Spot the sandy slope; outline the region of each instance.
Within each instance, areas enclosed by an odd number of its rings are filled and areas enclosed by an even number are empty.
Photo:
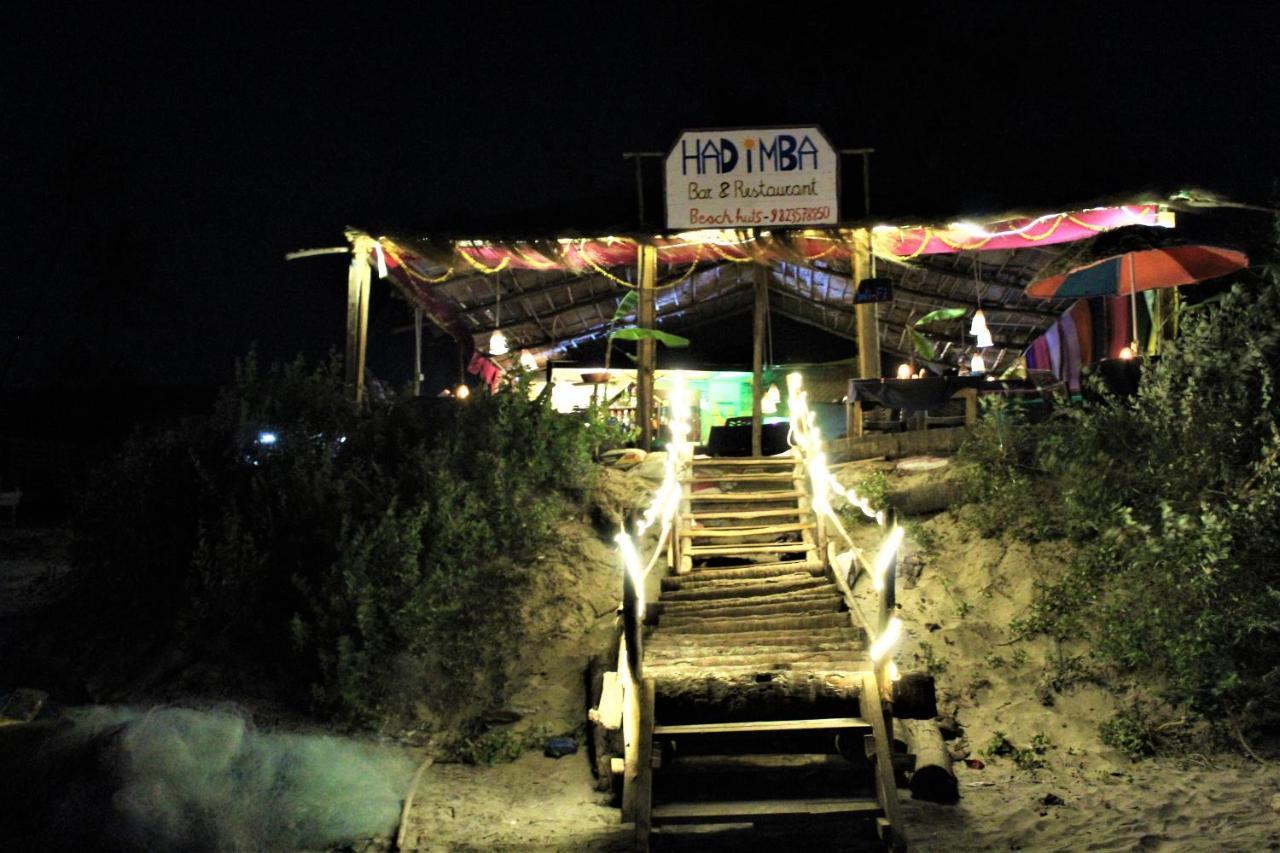
[[[963,800],[952,807],[903,800],[914,851],[1001,851],[1256,850],[1280,849],[1280,769],[1226,754],[1134,763],[1098,741],[1098,725],[1114,711],[1118,698],[1098,686],[1076,685],[1058,693],[1046,690],[1052,655],[1080,653],[1080,649],[1057,650],[1045,640],[1010,644],[1007,624],[1030,603],[1035,577],[1058,568],[1062,558],[1057,548],[980,539],[945,512],[920,523],[926,539],[936,540],[933,553],[922,553],[919,541],[908,541],[907,550],[920,556],[919,581],[901,587],[898,600],[909,632],[899,658],[906,668],[921,668],[931,659],[936,670],[943,712],[953,715],[965,733],[955,747],[975,757],[998,730],[1019,747],[1041,734],[1048,742],[1039,770],[1018,769],[1009,758],[984,759],[982,770],[957,763]],[[513,764],[490,768],[436,765],[424,775],[411,823],[411,850],[624,850],[629,835],[617,825],[618,817],[590,787],[590,771],[581,755],[556,761],[531,752]],[[580,700],[578,676],[586,644],[567,630],[544,653],[543,674],[523,697],[542,709],[534,714],[551,720]],[[807,837],[706,839],[667,846],[682,849],[826,849],[839,840],[815,833]],[[879,537],[875,527],[867,524],[852,531],[863,546],[872,550]],[[589,574],[597,582],[607,565],[598,551]]]

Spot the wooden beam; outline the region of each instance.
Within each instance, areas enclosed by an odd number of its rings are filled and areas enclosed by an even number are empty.
[[[653,411],[654,373],[656,358],[656,341],[652,339],[640,339],[637,348],[637,417],[640,427],[640,448],[646,451],[651,449],[653,434]],[[641,244],[637,252],[637,276],[638,288],[637,327],[644,329],[655,329],[655,291],[657,268],[657,252],[654,246]]]
[[[763,383],[763,357],[768,311],[768,289],[769,269],[762,265],[755,265],[754,270],[753,356],[751,449],[754,457],[762,457],[762,432],[763,420],[762,405]]]
[[[423,377],[422,366],[422,309],[415,306],[414,313],[415,351],[413,382],[413,397],[421,397],[421,385]]]

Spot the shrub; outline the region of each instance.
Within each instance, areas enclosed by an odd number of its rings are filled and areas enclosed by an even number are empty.
[[[1187,317],[1181,335],[1160,360],[1145,366],[1140,394],[1128,400],[1110,398],[1065,410],[1036,427],[1020,423],[1006,407],[992,406],[962,453],[975,463],[969,495],[982,503],[970,515],[983,533],[1006,532],[1028,539],[1069,537],[1074,555],[1064,575],[1041,584],[1033,609],[1014,626],[1021,635],[1044,631],[1060,638],[1088,637],[1099,660],[1119,672],[1145,675],[1166,686],[1164,697],[1175,705],[1224,720],[1243,729],[1280,722],[1280,567],[1274,557],[1280,524],[1280,285],[1273,269],[1261,283],[1234,286],[1217,308]]]
[[[546,396],[530,400],[524,378],[495,394],[479,393],[466,401],[411,398],[357,408],[348,401],[337,361],[313,369],[300,362],[259,372],[251,357],[243,363],[210,418],[134,439],[98,476],[75,521],[75,553],[87,594],[105,611],[118,613],[123,624],[177,638],[221,662],[257,661],[325,712],[368,723],[402,718],[426,708],[446,714],[499,700],[520,647],[527,609],[522,604],[538,552],[549,540],[566,502],[581,499],[591,477],[590,440],[583,422],[554,413]],[[270,429],[275,443],[259,442],[259,432]]]

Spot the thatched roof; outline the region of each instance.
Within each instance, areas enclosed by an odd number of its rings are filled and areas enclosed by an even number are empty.
[[[608,334],[617,305],[636,281],[636,246],[643,241],[658,247],[657,325],[672,332],[751,311],[754,267],[767,264],[771,312],[841,337],[855,339],[851,254],[859,231],[850,227],[767,232],[692,232],[663,236],[566,237],[541,240],[445,240],[398,231],[378,236],[372,245],[398,289],[433,321],[437,328],[483,353],[490,333],[500,326],[514,354],[526,349],[541,362]],[[908,358],[914,350],[906,330],[921,315],[941,307],[983,307],[996,344],[996,370],[1013,360],[1069,306],[1024,297],[1022,290],[1033,280],[1090,260],[1097,235],[1123,227],[1158,232],[1173,220],[1166,204],[1147,202],[1002,218],[980,224],[877,226],[871,231],[880,275],[894,281],[894,300],[879,306],[881,348],[892,357]],[[973,354],[966,319],[930,331],[944,363],[960,364]]]

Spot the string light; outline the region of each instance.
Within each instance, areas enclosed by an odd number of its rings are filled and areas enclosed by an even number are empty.
[[[877,591],[884,590],[887,569],[894,559],[904,537],[904,529],[896,524],[884,541],[877,557],[872,575],[873,588]]]
[[[869,654],[872,661],[878,663],[894,648],[901,637],[903,625],[900,619],[896,616],[890,618],[888,625],[872,645]]]
[[[459,384],[455,390],[455,396],[457,399],[464,400],[470,397],[470,388],[464,383]]]

